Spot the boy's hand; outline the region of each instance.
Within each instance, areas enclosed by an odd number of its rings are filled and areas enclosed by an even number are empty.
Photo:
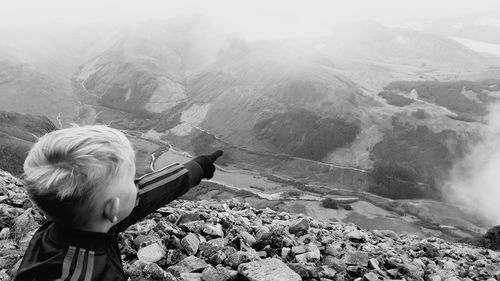
[[[204,172],[204,178],[208,179],[212,178],[215,171],[215,168],[214,163],[223,153],[223,151],[219,150],[217,150],[217,151],[211,154],[207,155],[202,155],[195,158],[193,160],[201,166]]]

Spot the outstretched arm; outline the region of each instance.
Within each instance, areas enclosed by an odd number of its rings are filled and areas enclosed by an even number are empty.
[[[199,156],[188,162],[182,165],[178,163],[173,164],[155,172],[147,174],[136,180],[136,184],[138,188],[138,201],[131,214],[117,225],[118,231],[122,231],[131,225],[135,223],[164,205],[178,198],[188,191],[190,188],[199,184],[202,178],[211,179],[215,170],[214,161],[222,155],[222,151],[218,151],[210,155]]]

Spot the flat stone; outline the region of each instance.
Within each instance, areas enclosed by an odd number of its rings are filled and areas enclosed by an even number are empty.
[[[201,233],[204,228],[205,224],[205,222],[201,220],[197,221],[192,221],[185,223],[179,225],[180,229],[187,232],[200,233]]]
[[[442,279],[440,275],[436,274],[431,274],[433,275],[427,275],[426,277],[426,281],[442,281]]]
[[[216,267],[218,268],[211,267],[207,267],[202,273],[201,279],[204,281],[226,281],[231,280],[232,276],[231,272],[227,269],[223,267]]]
[[[302,279],[298,274],[291,269],[284,263],[278,259],[274,258],[270,258],[252,262],[240,264],[238,267],[238,272],[250,281],[301,281]]]
[[[363,279],[367,281],[378,281],[383,279],[380,279],[378,275],[373,272],[369,272],[365,274],[364,273]]]
[[[198,213],[194,212],[189,212],[181,215],[180,216],[176,222],[176,224],[183,224],[188,222],[197,221],[201,220],[200,216]]]
[[[303,254],[296,255],[295,258],[297,261],[298,262],[307,263],[305,262],[312,261],[316,261],[321,259],[320,251],[319,250],[315,250],[315,251],[308,252]]]
[[[308,252],[310,252],[318,250],[318,247],[314,244],[309,244],[307,245],[303,245],[292,247],[291,250],[294,254],[300,254]]]
[[[164,257],[166,253],[162,246],[157,243],[153,243],[153,244],[147,246],[139,249],[137,253],[138,259],[142,261],[147,263],[156,262],[163,258]]]
[[[220,225],[205,224],[202,229],[203,233],[207,234],[211,236],[220,237],[224,237],[224,233]]]
[[[173,266],[171,266],[166,270],[176,273],[180,274],[183,273],[200,272],[202,271],[209,266],[205,261],[195,256],[189,256],[177,264]]]
[[[183,281],[202,281],[202,274],[200,273],[181,273],[180,276],[181,277]]]
[[[367,236],[364,232],[357,230],[355,230],[348,233],[347,233],[346,237],[350,240],[356,242],[363,242],[367,241]]]
[[[450,260],[448,260],[443,263],[443,269],[448,270],[455,270],[457,269],[457,265],[452,261]]]
[[[195,234],[191,233],[188,233],[180,242],[183,247],[189,256],[190,255],[194,255],[197,253],[200,243],[199,239],[198,238]]]
[[[351,265],[366,266],[368,265],[369,258],[367,254],[364,252],[359,251],[356,251],[352,252],[348,252],[345,257],[345,262],[347,265]]]

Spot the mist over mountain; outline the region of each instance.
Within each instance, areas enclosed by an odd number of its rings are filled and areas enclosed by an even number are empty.
[[[126,131],[137,138],[135,145],[140,154],[141,170],[146,172],[167,145],[187,153],[198,154],[217,149],[226,150],[221,162],[228,169],[242,169],[294,180],[302,188],[318,192],[317,186],[361,192],[369,192],[393,199],[428,199],[447,200],[448,196],[441,188],[451,179],[450,171],[487,137],[491,108],[500,99],[499,57],[474,51],[449,37],[468,33],[452,33],[446,28],[433,32],[381,25],[374,22],[363,22],[335,27],[330,36],[268,40],[247,40],[237,35],[222,32],[206,17],[190,16],[165,20],[145,21],[138,24],[76,27],[69,26],[52,33],[42,31],[33,36],[21,30],[17,33],[10,31],[0,45],[0,109],[47,116],[57,127],[66,127],[72,122],[83,124],[103,123]],[[415,211],[416,217],[423,217],[437,224],[446,222],[429,214]],[[470,230],[484,224],[457,223],[455,216],[452,221]]]
[[[47,117],[43,116],[26,115],[22,114],[3,111],[0,111],[0,159],[3,159],[0,163],[0,169],[11,172],[11,173],[20,176],[23,172],[23,164],[30,148],[35,143],[37,138],[47,133],[56,129],[54,125]]]

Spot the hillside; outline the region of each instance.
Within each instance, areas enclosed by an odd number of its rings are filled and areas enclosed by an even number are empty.
[[[475,52],[450,39],[433,34],[408,29],[387,27],[368,22],[338,27],[330,37],[283,40],[248,41],[233,35],[222,34],[205,19],[195,19],[187,17],[165,21],[151,21],[129,28],[114,45],[82,64],[73,78],[75,93],[86,105],[86,117],[78,121],[111,124],[118,128],[153,134],[191,153],[223,148],[227,153],[223,160],[226,165],[268,173],[275,173],[303,181],[340,185],[344,188],[368,190],[393,198],[433,198],[441,198],[440,187],[447,178],[452,165],[463,157],[469,145],[480,141],[489,107],[498,100],[498,80],[480,78],[500,64],[498,58]],[[397,171],[396,184],[387,184],[385,171]],[[355,173],[345,182],[336,175],[344,173]],[[409,192],[401,192],[401,185],[410,184]],[[374,179],[373,171],[379,172]]]
[[[21,114],[3,111],[0,111],[0,169],[8,171],[16,175],[21,175],[23,171],[23,163],[30,148],[36,140],[36,138],[56,129],[54,125],[47,117]]]
[[[436,238],[401,234],[385,230],[367,231],[354,225],[320,221],[303,215],[293,215],[268,209],[256,209],[235,199],[220,201],[175,201],[128,229],[119,236],[119,246],[124,262],[124,270],[131,280],[190,280],[214,281],[243,280],[255,281],[286,280],[444,280],[498,280],[500,276],[500,252],[449,242]],[[0,280],[11,280],[19,265],[24,251],[37,228],[46,220],[26,198],[20,181],[5,172],[0,172],[0,205],[3,211],[0,218]]]
[[[33,67],[29,65],[13,59],[3,59],[0,55],[0,110],[4,110],[27,114],[43,115],[48,117],[51,121],[59,127],[68,126],[70,122],[76,118],[78,101],[64,84],[50,76],[42,73]]]
[[[188,16],[166,20],[148,21],[127,25],[60,27],[56,33],[47,33],[50,29],[42,29],[37,33],[10,32],[0,44],[0,99],[2,108],[20,112],[46,115],[57,127],[64,127],[73,121],[79,124],[107,124],[138,137],[136,148],[140,151],[141,172],[147,171],[152,164],[150,160],[161,156],[166,147],[173,147],[183,153],[195,155],[222,148],[225,152],[219,163],[225,168],[251,171],[263,176],[291,179],[300,185],[374,193],[395,200],[431,199],[446,200],[441,188],[449,182],[451,169],[471,151],[470,147],[482,142],[488,129],[489,111],[499,98],[500,81],[495,76],[500,64],[498,57],[476,52],[445,36],[427,31],[390,27],[370,22],[354,23],[334,28],[328,37],[252,41],[220,31],[207,17]]]

